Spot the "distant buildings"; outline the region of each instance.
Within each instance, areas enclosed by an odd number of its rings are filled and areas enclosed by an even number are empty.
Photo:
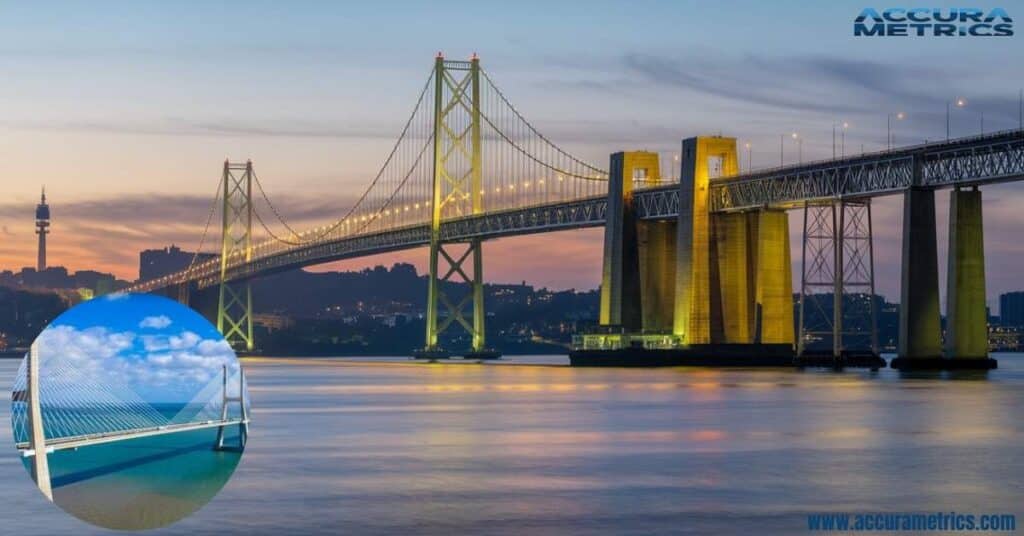
[[[187,269],[195,256],[196,262],[200,262],[217,256],[218,255],[201,253],[197,256],[192,252],[184,251],[173,244],[167,248],[140,251],[139,280],[144,281],[158,278],[176,272]]]
[[[1000,309],[1000,325],[1008,327],[1017,327],[1024,326],[1024,291],[1016,291],[1002,294],[999,299]]]

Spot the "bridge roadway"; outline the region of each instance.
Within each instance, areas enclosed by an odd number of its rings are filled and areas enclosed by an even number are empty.
[[[73,449],[118,441],[205,429],[243,424],[249,424],[249,419],[235,418],[237,419],[212,420],[190,423],[171,424],[162,426],[82,435],[48,439],[45,443],[47,453],[59,450]],[[21,451],[23,457],[30,457],[35,455],[35,450],[31,448],[30,442],[16,443],[16,448]]]
[[[865,198],[896,194],[912,186],[931,188],[973,186],[1024,179],[1024,130],[1012,130],[841,158],[755,171],[712,181],[711,210],[715,212],[746,210],[762,207],[797,207],[808,201],[841,198]],[[232,261],[227,271],[227,280],[240,280],[338,260],[419,247],[429,244],[429,223],[425,222],[378,232],[329,238],[299,246],[268,244],[255,248],[252,262]],[[455,241],[477,238],[484,239],[603,226],[607,207],[606,195],[494,212],[445,221],[441,229],[443,241]],[[670,183],[636,190],[635,195],[638,217],[651,220],[676,218],[678,214],[678,184]],[[188,278],[200,289],[220,283],[220,260],[215,259],[195,265]],[[127,291],[148,292],[178,284],[182,279],[179,273],[132,286]]]

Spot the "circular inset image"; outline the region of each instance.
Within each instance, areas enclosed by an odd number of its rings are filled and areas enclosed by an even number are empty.
[[[250,410],[244,374],[234,351],[213,326],[196,312],[171,300],[153,295],[115,294],[80,303],[59,316],[38,336],[19,368],[12,395],[12,424],[17,453],[41,492],[68,513],[91,524],[113,529],[148,529],[164,526],[186,517],[208,503],[226,483],[239,462],[247,440]]]

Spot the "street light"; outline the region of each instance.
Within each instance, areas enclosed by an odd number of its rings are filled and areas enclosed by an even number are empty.
[[[946,136],[947,142],[950,138],[950,103],[948,100],[946,103]],[[955,97],[955,106],[959,108],[964,108],[967,104],[967,100],[961,97]]]
[[[841,141],[841,153],[842,157],[845,157],[845,133],[846,129],[850,126],[848,122],[842,122]]]
[[[795,132],[791,134],[792,138],[797,141],[798,149],[798,163],[802,163],[802,139],[799,135]]]
[[[752,146],[750,142],[746,142],[743,146],[747,149],[748,155],[748,163],[747,170],[749,173],[752,169]]]
[[[891,150],[893,145],[892,124],[892,120],[894,116],[898,120],[902,120],[907,116],[902,112],[898,112],[894,114],[887,114],[887,150]]]

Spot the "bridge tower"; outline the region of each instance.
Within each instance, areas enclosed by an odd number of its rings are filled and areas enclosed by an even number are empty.
[[[241,450],[246,446],[248,434],[248,417],[244,395],[245,389],[244,373],[239,364],[238,396],[234,397],[228,396],[228,385],[227,366],[222,364],[222,402],[220,419],[225,422],[228,418],[228,405],[232,402],[237,402],[240,407],[239,435],[237,449]],[[215,450],[225,450],[224,441],[224,425],[218,427],[218,431],[215,446]]]
[[[235,264],[251,261],[253,252],[252,241],[252,184],[253,170],[251,161],[241,164],[225,160],[222,179],[222,243],[220,259],[220,278],[217,320],[217,329],[232,346],[250,351],[254,349],[252,314],[252,297],[250,282],[229,282],[227,278],[229,268]]]
[[[459,243],[445,240],[441,233],[441,223],[446,218],[479,214],[483,212],[480,106],[480,60],[474,55],[470,61],[446,60],[440,52],[436,58],[434,71],[433,166],[428,287],[426,317],[426,339],[424,348],[415,354],[417,358],[435,359],[449,357],[449,352],[439,345],[439,335],[453,325],[463,328],[472,341],[466,358],[497,358],[499,353],[486,349],[482,245],[480,238]],[[454,285],[445,285],[456,278],[470,287],[470,292],[460,297],[450,296]],[[468,305],[472,306],[471,321],[463,311]],[[446,315],[441,317],[442,306]]]
[[[27,421],[29,436],[29,446],[33,453],[31,465],[32,476],[40,490],[49,500],[53,500],[48,462],[47,449],[45,442],[45,433],[40,400],[39,372],[40,366],[38,348],[38,342],[33,342],[30,348],[26,370],[26,385],[24,394],[27,405]]]

